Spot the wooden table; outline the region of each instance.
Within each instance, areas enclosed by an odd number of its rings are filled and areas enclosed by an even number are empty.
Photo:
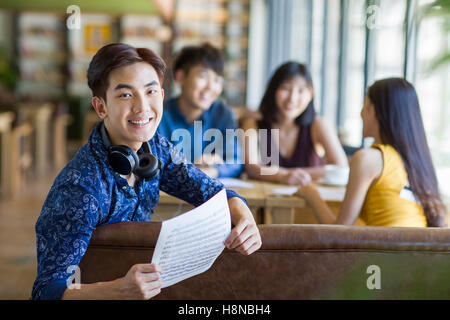
[[[165,220],[173,217],[177,215],[185,212],[193,208],[193,206],[180,199],[167,194],[167,193],[160,191],[160,199],[157,207],[155,210],[156,217],[161,220]],[[265,192],[263,188],[260,184],[255,184],[253,188],[230,188],[246,199],[249,206],[257,222],[262,223],[262,214],[261,210],[265,205],[266,198],[265,197]]]
[[[253,184],[253,188],[228,188],[235,191],[246,199],[253,214],[258,224],[290,224],[294,223],[303,224],[313,224],[318,223],[313,212],[304,199],[294,196],[275,194],[273,189],[282,188],[292,188],[293,186],[272,183],[253,180],[246,180],[244,181]],[[160,191],[160,202],[154,213],[160,216],[160,220],[164,220],[193,208],[192,206],[179,199]],[[342,200],[337,198],[335,199],[325,199],[330,208],[337,214]],[[336,187],[320,185],[323,190],[344,194],[346,187]],[[362,221],[358,220],[356,224],[363,225]]]

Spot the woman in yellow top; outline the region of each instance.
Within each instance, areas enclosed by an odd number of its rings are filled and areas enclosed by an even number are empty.
[[[368,90],[361,113],[364,137],[373,137],[375,141],[371,148],[358,150],[351,159],[349,179],[344,199],[337,218],[321,198],[316,188],[311,184],[301,187],[296,194],[306,199],[320,223],[352,225],[359,216],[367,225],[401,227],[445,227],[445,208],[439,194],[437,180],[426,139],[416,91],[410,83],[400,78],[390,78],[375,82]]]

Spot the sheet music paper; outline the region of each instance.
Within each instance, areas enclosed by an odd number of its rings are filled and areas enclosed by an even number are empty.
[[[231,231],[231,220],[225,188],[218,193],[202,205],[176,217],[168,220],[163,221],[161,229],[152,259],[152,263],[158,264],[162,270],[161,276],[162,288],[164,288],[201,273],[209,269],[225,247],[224,243]]]

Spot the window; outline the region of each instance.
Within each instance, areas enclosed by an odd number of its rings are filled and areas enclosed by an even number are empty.
[[[346,46],[347,55],[344,59],[347,68],[344,67],[345,76],[342,77],[345,83],[342,101],[344,105],[341,105],[343,115],[339,132],[342,143],[347,145],[356,147],[361,145],[362,137],[362,123],[360,114],[363,104],[364,94],[365,90],[364,85],[365,43],[365,33],[366,21],[365,12],[366,6],[364,1],[356,0],[350,0],[348,3],[348,32],[347,43],[343,43],[342,47]]]
[[[436,169],[441,191],[445,198],[450,199],[450,125],[450,110],[449,106],[450,98],[450,92],[448,89],[448,83],[450,83],[450,63],[445,64],[436,69],[432,68],[433,62],[446,52],[449,53],[450,39],[450,34],[445,31],[445,24],[449,22],[442,16],[430,16],[423,19],[419,25],[417,43],[417,70],[416,87],[420,102],[423,119],[428,141]],[[431,1],[420,1],[421,6],[422,5]]]

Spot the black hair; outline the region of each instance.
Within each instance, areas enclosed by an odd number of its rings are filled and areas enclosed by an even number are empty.
[[[88,85],[92,92],[93,96],[97,96],[106,100],[106,92],[109,84],[108,79],[110,72],[118,68],[138,62],[146,62],[154,68],[162,85],[166,68],[165,62],[158,55],[148,48],[136,48],[126,44],[120,43],[113,43],[104,46],[95,54],[90,63],[87,72]]]
[[[379,124],[380,137],[383,144],[389,144],[401,155],[407,174],[411,189],[422,205],[427,221],[427,225],[431,227],[440,227],[445,226],[445,207],[439,195],[438,184],[436,175],[427,141],[422,119],[418,98],[414,88],[407,80],[400,78],[387,78],[376,82],[368,88],[368,97],[375,109],[375,113]]]
[[[223,76],[224,66],[224,58],[222,52],[218,49],[208,43],[204,43],[199,46],[187,46],[182,49],[177,56],[173,64],[173,71],[174,75],[178,70],[182,70],[186,75],[193,66],[201,65],[207,68],[210,68],[215,71],[218,75]]]
[[[292,61],[289,61],[279,67],[272,76],[268,84],[259,107],[259,109],[262,115],[262,121],[268,124],[275,123],[278,119],[278,114],[279,112],[276,104],[275,95],[277,90],[283,82],[284,82],[298,76],[303,77],[312,91],[313,87],[312,78],[308,67],[304,64]],[[300,126],[308,126],[314,121],[316,114],[314,106],[314,97],[308,105],[304,112],[295,119],[295,123]]]

